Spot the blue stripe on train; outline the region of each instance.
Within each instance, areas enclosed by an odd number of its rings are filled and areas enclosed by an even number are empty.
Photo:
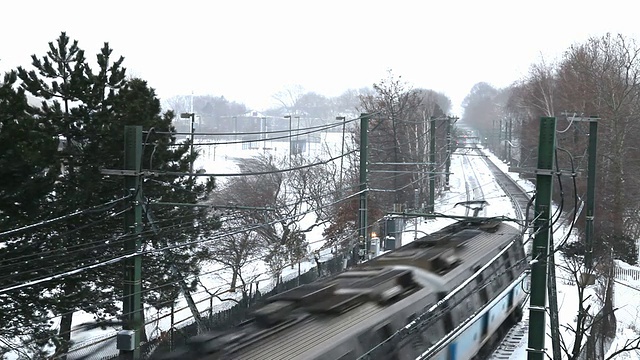
[[[449,349],[448,353],[449,355],[448,360],[456,360],[456,350],[457,344],[454,342],[449,345]]]

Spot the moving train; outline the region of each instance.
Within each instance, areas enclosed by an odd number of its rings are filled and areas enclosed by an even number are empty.
[[[523,285],[528,264],[523,246],[521,230],[498,219],[472,219],[453,224],[334,276],[269,297],[263,306],[255,310],[252,318],[227,331],[204,333],[190,339],[186,346],[162,357],[162,359],[288,359],[310,360],[361,359],[423,359],[454,360],[479,358],[489,345],[496,341],[501,332],[519,320],[526,294]]]

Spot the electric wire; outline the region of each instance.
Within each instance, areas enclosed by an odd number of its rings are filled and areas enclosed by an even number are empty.
[[[119,241],[122,242],[123,242],[127,240],[126,238],[121,240]],[[80,251],[85,251],[90,249],[80,249],[82,250],[77,250]],[[111,239],[110,244],[113,244],[114,241],[112,240]],[[103,241],[101,240],[98,242],[102,243]],[[177,225],[175,226],[181,226],[179,225],[181,224]],[[61,265],[57,266],[60,267],[60,266]],[[107,241],[109,241],[108,239]],[[40,268],[39,270],[41,270]]]
[[[270,131],[248,132],[240,132],[232,133],[226,132],[218,133],[212,132],[214,133],[205,132],[193,133],[194,136],[227,136],[250,135],[275,134],[278,133],[288,133],[296,129],[292,129],[274,130]],[[302,128],[299,130],[317,130],[317,131],[329,129],[337,127],[342,127],[343,122],[334,122],[336,123],[331,123],[308,127],[306,128]],[[169,135],[173,136],[178,135],[192,135],[192,132],[166,132],[156,131],[153,133],[160,135]],[[352,123],[362,119],[362,117],[359,117],[343,121],[346,124]]]
[[[75,248],[93,244],[95,243],[81,243],[83,244],[68,245],[63,248],[59,248],[54,250],[40,251],[38,253],[22,255],[10,258],[4,258],[0,263],[7,262],[10,264],[0,265],[0,270],[1,270],[7,267],[14,266],[18,260],[27,261],[36,258],[45,259],[42,255],[55,253],[56,252],[66,252]],[[107,215],[98,220],[95,220],[59,234],[54,234],[46,239],[50,241],[70,235],[74,233],[99,224],[104,222],[129,210],[131,208],[126,208],[124,209]],[[14,251],[21,251],[19,248]],[[29,249],[21,249],[25,251]]]
[[[152,178],[152,180],[153,180],[153,179]]]
[[[159,252],[198,244],[218,240],[221,236],[214,236],[213,238],[207,239],[184,242],[179,244],[170,245],[156,249],[154,249],[123,255],[72,270],[25,282],[21,284],[0,288],[0,294],[19,289],[39,284],[43,282],[59,279],[69,275],[77,274],[89,270],[116,263],[123,260],[137,256]],[[259,229],[265,225],[256,225],[247,229]],[[282,221],[282,219],[276,219],[268,224],[273,224]],[[308,210],[303,213],[306,214],[310,213],[312,211]],[[360,193],[356,193],[350,196],[356,196]],[[335,204],[332,204],[324,206],[332,206]],[[239,231],[233,233],[239,233]]]
[[[73,254],[83,252],[94,250],[104,246],[112,246],[123,243],[138,236],[138,234],[125,233],[115,238],[111,236],[90,242],[66,246],[63,248],[59,248],[54,250],[42,251],[36,254],[24,255],[19,257],[6,259],[9,261],[22,260],[22,262],[28,262],[34,260],[43,261],[55,258],[62,255],[66,257]],[[185,216],[169,219],[161,220],[161,222],[175,221],[176,219],[185,218],[196,218],[197,214],[190,214]],[[9,264],[0,266],[0,269],[15,266],[20,263],[14,262]],[[111,217],[115,217],[130,209],[126,209],[112,215]],[[139,235],[145,235],[150,233],[150,230],[143,230]],[[181,226],[184,224],[176,224],[164,229],[169,229],[177,226]],[[94,222],[86,225],[92,226],[100,222]]]
[[[202,275],[219,272],[230,266],[225,266],[223,267],[214,269],[206,273],[191,276],[150,289],[146,289],[143,293],[161,288],[162,287],[172,285],[184,280],[188,280],[190,278],[194,278],[198,279],[202,277]],[[268,270],[253,276],[254,280],[244,283],[244,288],[248,285],[255,284],[257,285],[259,282],[268,280],[272,278],[271,276],[264,278],[260,278],[261,275],[270,274]],[[145,323],[147,325],[171,315],[169,313],[150,320]],[[279,267],[280,271],[296,263],[295,261],[291,263],[286,263]],[[207,289],[190,294],[193,296],[205,293],[211,294]],[[205,298],[194,302],[197,304],[209,300],[209,298]],[[174,311],[177,312],[190,308],[188,305]],[[70,312],[52,317],[51,319],[63,316],[63,315],[72,313],[75,311],[70,311]],[[81,328],[76,328],[69,331],[70,332],[83,330]],[[218,294],[216,289],[215,295],[221,295],[228,292],[228,290]],[[170,303],[170,301],[156,304],[157,305],[161,305]],[[210,310],[206,309],[198,312],[201,314]],[[158,308],[154,306],[146,306],[146,311],[153,307]],[[193,316],[192,316],[181,321],[193,319]],[[111,318],[106,318],[101,321],[109,321]],[[221,301],[234,300],[232,299],[221,299]],[[82,348],[75,348],[71,351],[76,351]],[[117,320],[119,318],[114,316],[113,320]],[[217,289],[224,287],[224,286],[218,286]],[[122,299],[125,297],[120,297],[116,299]],[[57,336],[64,335],[62,334],[57,334]],[[128,314],[123,314],[120,316],[127,315]],[[249,261],[255,261],[255,259]]]
[[[103,209],[109,210],[113,204],[113,206],[119,202],[127,199],[131,196],[126,196],[121,198],[110,201],[99,205],[93,206],[89,208],[75,211],[72,213],[64,215],[54,218],[41,221],[40,222],[1,232],[0,233],[0,237],[1,237],[18,233],[28,230],[51,224],[60,221],[69,219],[79,215],[90,213],[103,211]]]

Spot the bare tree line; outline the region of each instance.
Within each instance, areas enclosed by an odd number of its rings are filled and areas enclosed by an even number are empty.
[[[557,163],[560,170],[577,173],[574,187],[570,178],[562,176],[554,186],[554,201],[559,204],[563,201],[569,207],[586,199],[589,124],[578,120],[587,117],[598,117],[598,134],[594,236],[594,258],[597,265],[589,271],[583,265],[584,245],[584,212],[577,223],[578,242],[566,244],[563,249],[568,258],[566,267],[578,289],[579,307],[575,322],[569,330],[574,334],[573,339],[563,339],[562,346],[564,354],[568,359],[604,359],[607,345],[615,335],[615,310],[612,303],[613,293],[613,257],[632,264],[637,264],[637,243],[639,224],[637,196],[640,192],[639,167],[640,150],[637,146],[639,140],[640,80],[640,48],[635,40],[621,35],[606,34],[569,47],[556,62],[543,59],[531,66],[528,75],[504,89],[496,89],[485,83],[476,84],[465,100],[464,120],[479,130],[483,142],[506,161],[525,167],[536,168],[539,119],[543,116],[557,117]],[[592,303],[585,294],[587,287],[580,276],[586,271],[597,274],[601,285],[599,304],[600,310],[591,308],[587,304]],[[502,150],[506,141],[506,126],[509,122],[513,128],[513,140],[508,146],[517,146],[514,158],[508,160]],[[640,336],[613,351],[608,358],[613,358],[625,352],[639,350]]]

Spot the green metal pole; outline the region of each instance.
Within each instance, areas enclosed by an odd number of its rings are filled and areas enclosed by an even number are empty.
[[[588,274],[592,268],[593,256],[593,241],[595,198],[596,175],[596,170],[597,134],[597,120],[595,119],[590,121],[589,134],[588,167],[586,214],[586,240],[585,263],[585,267]]]
[[[133,206],[126,212],[124,221],[125,231],[135,236],[130,236],[128,240],[124,242],[124,254],[130,254],[139,252],[141,248],[142,212],[142,199],[140,175],[142,152],[142,126],[125,126],[125,143],[124,154],[125,160],[124,169],[136,171],[134,175],[125,175],[125,194],[135,195],[131,202]],[[120,350],[120,358],[136,360],[140,358],[140,342],[143,323],[142,316],[141,283],[141,254],[124,260],[124,283],[123,300],[124,330],[134,330],[134,351]]]
[[[190,174],[193,174],[194,156],[194,134],[195,130],[194,126],[195,120],[195,113],[191,113],[191,123],[190,140],[191,144],[190,149],[190,158],[191,156],[190,166],[189,170]]]
[[[508,155],[507,154],[508,158],[507,157],[508,164],[511,164],[512,154],[511,150],[512,140],[512,130],[513,120],[511,117],[509,120],[509,121],[508,142],[509,140]]]
[[[450,168],[452,152],[451,151],[451,123],[453,119],[450,117],[447,118],[446,141],[446,146],[447,156],[446,160],[445,181],[445,191],[450,189],[449,183],[450,179]]]
[[[340,197],[342,197],[343,191],[343,174],[344,152],[345,139],[346,121],[346,117],[342,116],[343,117],[336,117],[336,120],[341,120],[342,122],[342,132],[341,151],[340,156],[341,154],[340,163],[339,187],[339,191]]]
[[[367,220],[367,187],[368,139],[368,134],[369,114],[363,113],[362,112],[360,120],[360,158],[359,181],[359,185],[360,193],[359,197],[360,201],[359,206],[359,240],[356,249],[362,246],[364,246],[365,259],[370,251],[370,241],[367,232],[368,225]]]
[[[503,158],[506,163],[508,160],[507,156],[508,148],[508,126],[506,118],[504,121],[504,134],[503,138],[504,144],[504,149]]]
[[[548,289],[550,329],[552,344],[552,359],[561,359],[561,346],[560,341],[559,320],[557,294],[557,288],[555,268],[555,260],[553,255],[548,257],[549,261],[548,268],[548,284],[547,289]],[[550,250],[554,250],[553,238],[551,235],[550,242]]]
[[[534,229],[535,237],[533,243],[532,254],[531,277],[530,313],[527,355],[527,360],[545,360],[544,344],[545,340],[546,295],[548,255],[549,251],[550,229],[553,173],[556,133],[556,117],[542,117],[540,123],[540,133],[536,182],[535,216]]]
[[[436,119],[431,117],[430,126],[430,135],[429,168],[429,200],[427,212],[430,213],[434,213],[435,209],[435,200],[434,202],[435,194],[435,165],[436,133]]]

